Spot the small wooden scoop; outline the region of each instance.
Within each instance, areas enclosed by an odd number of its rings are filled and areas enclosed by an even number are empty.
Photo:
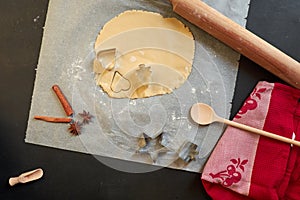
[[[261,135],[274,139],[291,144],[298,146],[300,146],[300,142],[281,136],[265,131],[258,129],[242,124],[232,121],[219,117],[209,105],[201,103],[199,103],[193,105],[190,112],[191,114],[192,119],[197,123],[201,125],[206,125],[210,124],[214,122],[220,122],[241,129]]]
[[[9,179],[9,185],[12,186],[13,186],[19,183],[25,183],[33,181],[39,179],[43,176],[43,170],[40,168],[27,172],[23,173],[17,177],[13,177]]]

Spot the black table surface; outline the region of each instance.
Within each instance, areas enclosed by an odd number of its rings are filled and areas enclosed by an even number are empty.
[[[121,172],[108,167],[100,162],[91,155],[78,153],[24,143],[24,141],[35,76],[43,32],[43,28],[47,11],[48,0],[0,0],[0,92],[1,96],[0,101],[0,195],[0,199],[173,199],[210,199],[201,185],[200,174],[168,169],[161,169],[153,172],[136,174]],[[295,59],[300,61],[300,0],[251,0],[247,24],[247,28]],[[237,111],[258,81],[263,80],[272,82],[281,81],[256,64],[246,58],[242,57],[238,74],[235,93],[232,104],[233,104],[231,118]],[[43,167],[45,174],[41,180],[28,184],[11,187],[7,184],[9,177],[37,167]],[[128,164],[123,161],[115,161],[121,164]]]

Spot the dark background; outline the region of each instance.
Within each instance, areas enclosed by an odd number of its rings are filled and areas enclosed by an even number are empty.
[[[42,37],[48,2],[47,0],[0,0],[0,124],[0,199],[168,199],[209,199],[200,183],[200,174],[184,172],[170,169],[162,169],[153,172],[140,174],[131,174],[118,171],[105,166],[91,155],[72,152],[29,144],[25,144],[24,140],[31,98]],[[247,28],[284,52],[299,61],[300,57],[300,0],[251,0],[247,24]],[[242,56],[239,70],[235,94],[233,101],[232,116],[236,113],[245,99],[259,80],[280,81],[275,77],[247,59]],[[11,187],[7,184],[9,177],[37,167],[43,167],[45,174],[41,180],[28,184]],[[117,161],[121,164],[128,164],[123,161]]]

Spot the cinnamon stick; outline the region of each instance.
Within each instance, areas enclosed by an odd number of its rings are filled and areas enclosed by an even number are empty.
[[[192,23],[196,25],[213,36],[226,44],[238,52],[242,54],[291,85],[299,89],[300,89],[300,63],[282,52],[278,49],[244,28],[238,24],[234,22],[200,0],[170,0],[173,6],[173,10],[180,15]]]
[[[60,123],[69,123],[73,120],[70,118],[59,118],[55,117],[41,116],[34,116],[34,119],[38,120],[47,121],[45,122]]]
[[[67,115],[68,116],[72,115],[74,113],[72,108],[68,101],[67,100],[63,93],[58,85],[53,85],[52,88],[55,93],[57,96],[62,105],[64,110]]]

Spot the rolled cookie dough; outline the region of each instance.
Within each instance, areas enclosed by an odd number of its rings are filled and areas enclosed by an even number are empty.
[[[105,24],[98,36],[95,43],[95,47],[96,57],[94,61],[94,71],[96,75],[96,82],[110,97],[117,98],[141,98],[170,93],[175,89],[181,86],[187,79],[191,71],[194,56],[195,46],[193,35],[186,26],[175,18],[163,18],[160,14],[156,13],[137,10],[130,10],[122,13]]]

